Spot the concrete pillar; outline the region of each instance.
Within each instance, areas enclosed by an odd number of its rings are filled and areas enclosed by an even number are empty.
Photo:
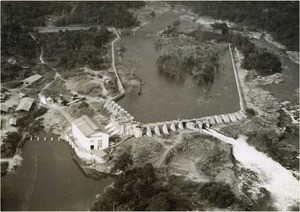
[[[169,134],[168,129],[166,124],[165,124],[162,126],[162,130],[164,134]]]
[[[241,112],[236,112],[235,115],[238,121],[239,119],[239,121],[242,120],[243,120],[243,118],[241,114],[239,113]]]
[[[179,122],[178,125],[179,130],[180,129],[184,129],[182,122]]]
[[[215,119],[218,124],[222,124],[223,122],[223,121],[221,117],[222,116],[214,116]]]
[[[158,124],[157,126],[156,124],[154,127],[154,131],[159,137],[161,134],[159,128]]]
[[[207,118],[210,124],[216,124],[216,122],[213,116],[211,116]]]
[[[243,110],[241,110],[240,113],[241,114],[243,118],[247,118],[247,115],[245,111]]]
[[[211,125],[209,121],[207,120],[209,119],[205,120],[204,124],[205,124],[207,128],[210,128]]]
[[[147,128],[146,133],[148,137],[152,137],[151,127],[149,125],[148,127],[147,125],[146,130]]]
[[[170,128],[174,133],[176,130],[175,124],[173,123],[171,123]]]
[[[134,136],[137,138],[142,137],[142,133],[144,133],[141,131],[144,131],[140,128],[136,127],[132,130],[134,131]]]
[[[222,118],[225,123],[230,123],[230,120],[227,114],[223,114],[225,115],[221,115]]]
[[[122,135],[125,133],[125,126],[124,125],[120,125],[119,129],[119,133],[117,134]]]
[[[232,122],[237,122],[238,121],[235,115],[236,114],[228,114],[229,117]]]
[[[197,129],[196,128],[194,123],[192,122],[187,122],[186,124],[186,128],[193,130]]]
[[[197,124],[200,129],[202,129],[202,127],[203,123],[199,121],[197,121]]]

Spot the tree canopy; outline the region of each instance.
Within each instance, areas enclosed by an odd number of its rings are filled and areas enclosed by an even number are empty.
[[[299,51],[299,1],[241,1],[243,2],[235,1],[200,1],[196,2],[184,2],[194,8],[192,9],[200,15],[204,15],[211,16],[217,19],[223,19],[246,25],[255,29],[263,29],[269,32],[278,41],[286,45],[289,50]]]

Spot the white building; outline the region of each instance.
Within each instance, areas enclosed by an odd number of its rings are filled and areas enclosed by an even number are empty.
[[[94,120],[85,115],[84,115],[79,118],[73,121],[72,126],[72,133],[74,137],[77,141],[84,149],[89,150],[96,150],[100,149],[101,150],[107,148],[109,145],[109,136],[103,126],[102,126]]]

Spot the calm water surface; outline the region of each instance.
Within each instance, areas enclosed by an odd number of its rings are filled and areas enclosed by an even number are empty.
[[[156,61],[159,55],[154,48],[154,43],[155,39],[151,37],[137,36],[122,37],[120,44],[127,48],[123,60],[123,64],[135,64],[135,73],[138,77],[142,77],[144,84],[142,88],[142,95],[138,95],[139,88],[126,87],[126,94],[118,103],[134,116],[136,120],[145,123],[178,119],[198,118],[211,115],[235,112],[239,110],[239,102],[237,89],[229,51],[226,51],[225,55],[221,58],[221,63],[220,68],[215,74],[215,81],[209,89],[207,85],[199,85],[192,76],[188,76],[183,80],[177,80],[167,74],[163,74],[157,71],[156,65]]]
[[[96,195],[102,192],[104,188],[113,182],[113,178],[109,177],[101,179],[97,181],[86,177],[81,171],[72,159],[71,150],[70,146],[64,141],[58,141],[54,134],[54,142],[49,141],[53,134],[42,133],[40,141],[27,141],[23,149],[22,157],[23,159],[22,166],[18,167],[14,173],[7,174],[6,176],[1,178],[1,186],[2,208],[4,210],[89,210],[93,204]],[[44,136],[47,136],[47,141],[43,141]]]

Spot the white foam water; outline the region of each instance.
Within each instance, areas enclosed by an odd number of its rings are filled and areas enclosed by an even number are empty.
[[[236,160],[240,162],[244,167],[255,172],[259,178],[259,183],[261,187],[263,187],[270,192],[274,200],[274,205],[278,210],[282,210],[284,211],[288,210],[292,207],[299,204],[299,191],[300,185],[298,180],[293,176],[292,172],[288,170],[278,163],[263,153],[258,151],[253,147],[249,145],[246,141],[246,136],[242,136],[236,140],[219,133],[213,130],[209,129],[204,131],[206,132],[214,137],[218,138],[220,140],[233,145],[233,154]]]

